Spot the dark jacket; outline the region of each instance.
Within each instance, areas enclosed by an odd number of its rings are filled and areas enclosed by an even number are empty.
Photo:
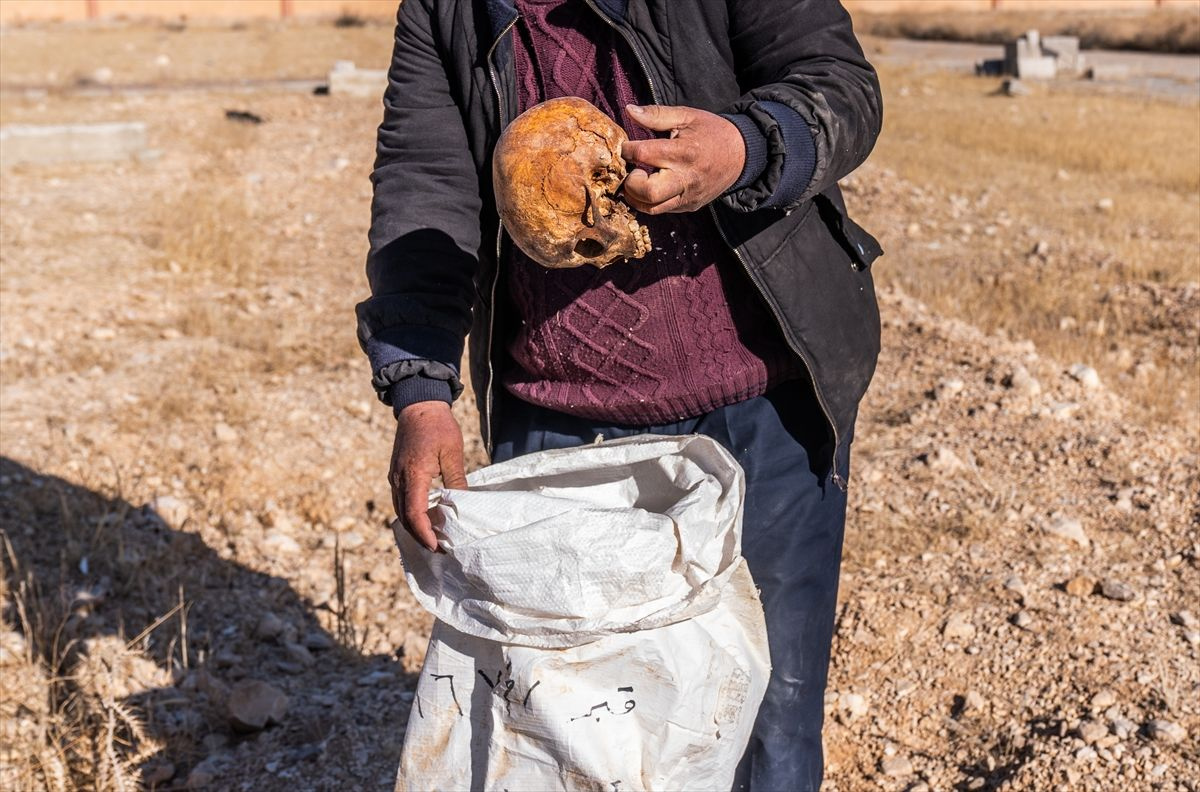
[[[709,211],[791,348],[806,364],[841,457],[847,445],[860,400],[873,373],[879,347],[879,320],[869,265],[881,252],[876,242],[848,218],[836,182],[864,162],[881,128],[881,100],[876,76],[853,35],[849,16],[836,0],[695,0],[586,0],[632,46],[655,102],[730,114],[747,139],[748,164],[762,173],[712,204]],[[448,398],[461,392],[457,369],[469,331],[471,371],[485,443],[490,444],[495,371],[510,317],[496,299],[504,238],[493,201],[490,156],[501,130],[514,118],[517,104],[512,49],[516,9],[508,0],[406,0],[400,6],[383,123],[379,129],[367,273],[373,295],[357,307],[359,338],[371,361],[374,383],[384,401]]]

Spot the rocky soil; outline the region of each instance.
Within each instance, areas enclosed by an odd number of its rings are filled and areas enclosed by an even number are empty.
[[[5,97],[7,119],[34,122],[76,117],[147,120],[159,158],[141,163],[13,169],[0,182],[3,281],[0,285],[0,513],[4,575],[0,650],[0,788],[116,788],[124,777],[151,789],[390,789],[430,622],[408,593],[392,540],[385,472],[394,419],[374,398],[354,338],[353,305],[365,292],[362,271],[377,101],[265,92]],[[1153,423],[1086,360],[1053,360],[1026,341],[985,333],[965,320],[935,314],[894,287],[883,291],[884,353],[857,430],[840,612],[827,705],[828,790],[1196,790],[1200,783],[1200,444],[1189,421]],[[874,162],[856,175],[848,199],[864,226],[878,231],[890,253],[878,270],[920,266],[919,249],[905,239],[913,186]],[[1131,282],[1126,299],[1151,318],[1144,337],[1185,350],[1200,326],[1200,297],[1183,287],[1167,289],[1173,313],[1159,311],[1162,285]],[[930,202],[925,232],[971,261],[979,248],[953,229],[979,207]],[[266,122],[245,126],[224,117],[227,108],[250,109]],[[993,233],[1025,248],[1024,230],[1000,225]],[[64,751],[45,748],[63,733],[79,739]],[[474,467],[485,461],[473,432],[468,451]],[[464,425],[473,425],[473,401],[456,406]],[[1059,245],[1050,217],[1038,235]],[[1195,366],[1195,351],[1180,354],[1179,366]]]

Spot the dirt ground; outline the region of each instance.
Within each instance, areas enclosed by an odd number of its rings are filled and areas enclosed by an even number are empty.
[[[394,419],[374,397],[354,335],[353,305],[361,298],[377,101],[274,88],[122,91],[54,83],[36,58],[62,45],[73,74],[111,68],[156,36],[175,36],[169,61],[163,81],[183,86],[208,72],[265,79],[318,79],[325,66],[283,66],[246,52],[248,37],[373,66],[387,59],[388,29],[308,26],[217,31],[131,29],[90,39],[71,29],[4,30],[0,42],[2,123],[145,120],[156,156],[131,163],[6,168],[0,181],[0,521],[4,574],[0,589],[0,789],[390,789],[431,621],[409,594],[391,537],[386,470]],[[1200,790],[1200,361],[1200,127],[1195,104],[1050,87],[1021,98],[993,97],[997,82],[889,64],[882,69],[889,123],[873,159],[844,183],[851,210],[888,250],[874,269],[881,288],[885,351],[857,427],[841,597],[827,705],[827,790]],[[258,681],[287,699],[267,729],[230,723]],[[252,110],[263,124],[228,121],[227,109]],[[470,396],[455,406],[464,427],[475,425]],[[486,461],[472,428],[468,450],[473,467]]]

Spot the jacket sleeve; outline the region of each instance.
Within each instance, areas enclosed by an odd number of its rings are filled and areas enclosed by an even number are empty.
[[[459,367],[470,319],[480,240],[480,207],[479,184],[461,113],[452,96],[435,33],[436,21],[430,11],[431,0],[404,0],[399,9],[372,180],[374,190],[366,270],[372,296],[357,306],[358,338],[371,363],[373,383],[382,400],[398,408],[393,398],[415,401],[431,399],[450,401],[460,393]]]
[[[736,211],[752,211],[764,208],[791,209],[830,187],[861,164],[872,149],[882,124],[882,102],[877,76],[856,40],[849,15],[837,0],[731,0],[728,4],[731,45],[739,81],[745,93],[724,112],[739,128],[747,144],[747,162],[741,178],[721,200]]]

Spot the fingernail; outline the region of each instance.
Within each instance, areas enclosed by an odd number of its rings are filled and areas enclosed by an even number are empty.
[[[627,104],[625,110],[631,114],[635,115],[639,115],[645,112],[642,107],[632,104]]]

